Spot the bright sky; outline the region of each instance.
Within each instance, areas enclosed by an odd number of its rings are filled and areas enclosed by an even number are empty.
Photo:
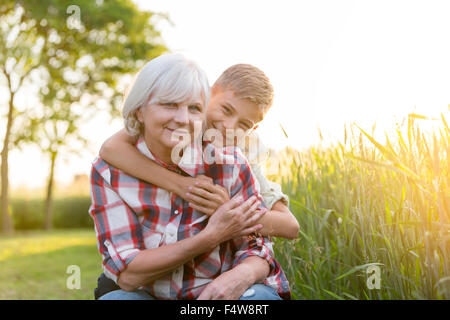
[[[413,111],[422,114],[438,117],[440,112],[448,113],[450,101],[450,1],[361,1],[296,1],[230,0],[226,1],[198,0],[193,1],[173,0],[136,0],[140,8],[169,14],[173,24],[160,23],[163,39],[172,51],[182,53],[199,62],[213,83],[223,70],[236,63],[250,63],[262,69],[270,78],[275,90],[275,102],[258,130],[266,146],[277,149],[290,145],[300,149],[318,142],[318,126],[323,132],[326,139],[342,138],[344,123],[355,122],[368,129],[376,120],[379,133]],[[31,186],[43,183],[48,173],[48,161],[31,148],[21,152],[14,151],[11,155],[10,181],[13,187],[25,183]],[[85,152],[82,157],[70,156],[60,160],[56,172],[57,179],[69,182],[74,173],[89,173],[93,153]],[[100,117],[85,125],[83,130],[92,140],[92,150],[98,150],[103,140],[123,125],[119,120],[110,125]],[[280,128],[281,123],[290,138],[285,138]]]

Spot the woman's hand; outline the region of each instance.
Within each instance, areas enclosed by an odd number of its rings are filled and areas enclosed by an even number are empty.
[[[225,272],[220,275],[207,285],[197,299],[200,300],[238,300],[242,295],[253,283],[249,282],[249,278],[246,273],[242,272],[238,272],[241,271],[232,269],[229,271]]]
[[[265,278],[269,275],[270,267],[266,260],[257,256],[249,256],[242,261],[236,266],[220,275],[207,285],[198,298],[198,300],[238,300],[246,290],[256,283],[263,282]]]
[[[209,233],[216,243],[221,243],[228,240],[249,235],[259,230],[264,226],[255,223],[267,212],[267,208],[259,209],[260,201],[256,196],[252,196],[244,202],[242,196],[235,196],[224,204],[210,217],[207,225],[204,231]]]
[[[220,185],[214,184],[212,179],[204,175],[200,175],[194,178],[188,177],[184,177],[180,180],[179,185],[180,190],[178,193],[182,198],[189,202],[191,207],[194,209],[210,216],[222,205],[229,200],[229,195],[227,190]]]

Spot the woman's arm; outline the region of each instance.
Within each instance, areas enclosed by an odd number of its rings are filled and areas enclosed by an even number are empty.
[[[258,232],[264,236],[275,236],[293,240],[298,237],[299,228],[299,224],[296,218],[282,200],[278,200],[272,206],[271,210],[267,211],[263,217],[257,222],[264,227]],[[195,209],[201,212],[205,212],[208,209],[200,205],[202,201],[207,202],[204,198],[206,198],[208,193],[206,189],[211,188],[207,182],[199,182],[194,186],[190,186],[190,192],[186,196],[186,200],[197,203],[190,205]]]
[[[214,216],[209,218],[207,226],[195,236],[178,241],[177,242],[152,249],[141,250],[119,275],[117,283],[124,291],[133,291],[141,286],[154,281],[159,278],[164,274],[185,263],[195,257],[201,254],[212,250],[221,243],[230,239],[247,235],[259,230],[262,226],[254,223],[265,213],[254,209],[260,204],[256,197],[252,197],[243,202],[243,197],[235,197],[219,208]]]
[[[298,237],[299,225],[297,220],[283,200],[279,200],[272,204],[271,208],[257,223],[264,225],[260,232],[263,236],[275,236],[290,239],[294,239]],[[201,212],[205,212],[207,210],[212,210],[201,205],[203,201],[206,206],[208,195],[212,195],[212,191],[208,192],[212,188],[210,184],[207,180],[198,182],[194,185],[189,187],[189,192],[186,196],[186,200],[196,203],[191,205],[193,208]],[[209,213],[213,215],[213,212]]]
[[[270,268],[267,261],[259,257],[253,256],[249,256],[238,265],[220,275],[207,285],[198,298],[198,300],[238,300],[246,290],[252,286],[253,284],[263,282],[270,272]]]
[[[288,208],[288,197],[281,191],[281,186],[271,181],[268,181],[262,172],[261,167],[258,165],[251,168],[255,179],[259,182],[262,196],[267,206],[270,210],[257,222],[264,226],[260,232],[263,236],[275,236],[290,239],[294,239],[298,237],[299,227],[298,221]],[[197,210],[202,212],[207,209],[201,206],[202,201],[207,202],[202,198],[207,198],[208,194],[207,190],[211,188],[210,184],[202,181],[191,187],[190,193],[186,197],[187,200],[195,203],[192,207]]]

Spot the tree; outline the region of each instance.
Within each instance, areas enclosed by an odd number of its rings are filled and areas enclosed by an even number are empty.
[[[15,105],[16,95],[24,85],[33,70],[39,66],[39,55],[33,49],[36,38],[31,29],[31,22],[26,20],[23,8],[15,5],[13,1],[6,1],[0,8],[0,41],[1,45],[0,58],[0,71],[4,78],[7,90],[9,92],[6,125],[6,130],[1,155],[1,194],[2,230],[6,233],[12,233],[13,229],[11,218],[8,209],[8,157],[13,135],[13,126],[17,111]]]
[[[79,124],[99,108],[98,100],[104,100],[112,115],[118,115],[118,110],[121,100],[120,80],[123,75],[133,72],[147,61],[167,50],[160,39],[160,34],[150,20],[154,14],[149,12],[140,12],[130,0],[112,0],[102,3],[88,0],[76,1],[76,5],[62,1],[42,0],[23,0],[15,3],[10,1],[0,7],[0,42],[2,49],[0,53],[0,64],[5,66],[1,71],[5,77],[10,94],[7,125],[2,154],[2,231],[12,233],[12,226],[8,206],[8,153],[11,148],[27,142],[35,142],[50,159],[50,171],[47,188],[46,211],[46,227],[50,229],[52,218],[52,196],[54,167],[61,148],[67,148],[75,141],[86,143],[86,139],[81,136],[78,130]],[[40,105],[26,108],[26,112],[18,113],[14,97],[25,81],[37,88]],[[20,127],[13,127],[15,121],[20,122]]]

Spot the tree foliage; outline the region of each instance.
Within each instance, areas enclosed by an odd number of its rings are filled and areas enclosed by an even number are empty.
[[[122,80],[124,75],[133,73],[147,61],[167,50],[154,23],[155,13],[140,11],[131,0],[93,1],[89,0],[67,1],[45,0],[30,0],[12,1],[6,0],[0,6],[0,70],[10,94],[7,115],[7,125],[2,154],[2,167],[7,167],[7,157],[9,149],[17,147],[22,143],[35,142],[51,160],[50,172],[53,172],[54,160],[62,148],[70,149],[74,142],[83,147],[87,141],[79,132],[80,124],[88,119],[103,106],[113,116],[117,116],[124,88]],[[16,95],[21,89],[28,94],[34,87],[38,104],[18,107]],[[7,201],[7,169],[2,169],[2,202]],[[49,194],[51,199],[52,174],[49,176]],[[3,217],[8,214],[5,210],[6,205],[2,205]]]

